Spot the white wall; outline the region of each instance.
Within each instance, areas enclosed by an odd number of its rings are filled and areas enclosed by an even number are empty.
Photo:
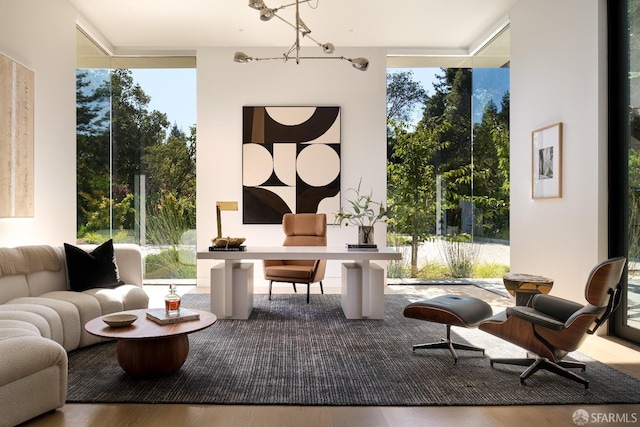
[[[606,47],[606,2],[602,0],[521,0],[511,12],[511,271],[543,275],[555,279],[553,295],[584,302],[584,286],[588,273],[595,264],[607,257],[607,184]],[[531,199],[531,131],[557,122],[564,122],[563,152],[562,199]]]
[[[285,106],[341,106],[342,164],[342,190],[356,186],[362,176],[363,189],[373,188],[375,199],[386,200],[386,53],[384,49],[340,49],[340,55],[365,56],[371,61],[367,72],[355,70],[348,62],[327,60],[292,62],[270,61],[239,64],[232,61],[235,48],[206,48],[198,50],[197,65],[197,132],[197,235],[199,251],[206,251],[212,238],[216,236],[215,204],[216,200],[235,200],[242,204],[242,107],[250,105]],[[281,225],[243,225],[241,211],[222,213],[223,234],[236,237],[247,237],[247,245],[278,246],[282,244],[283,237]],[[328,229],[328,246],[338,246],[357,239],[355,229],[330,225]],[[206,287],[212,261],[198,261],[198,284]],[[283,49],[243,48],[251,56],[280,56]],[[384,227],[376,228],[376,244],[385,245],[386,239]],[[339,277],[339,264],[330,262],[326,276]],[[262,274],[257,268],[256,275]]]
[[[35,133],[34,150],[35,154],[34,201],[35,212],[33,218],[0,218],[0,246],[13,246],[21,244],[43,244],[60,245],[64,242],[75,242],[76,217],[75,126],[75,75],[76,51],[75,28],[76,12],[66,0],[0,0],[0,52],[34,71],[35,75]]]

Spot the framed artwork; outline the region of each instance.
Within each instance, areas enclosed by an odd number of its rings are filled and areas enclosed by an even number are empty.
[[[562,197],[562,123],[560,122],[532,131],[532,199],[551,198],[558,198]]]
[[[340,121],[340,107],[335,106],[317,107],[290,107],[244,106],[243,114],[243,224],[281,224],[284,213],[326,213],[328,223],[333,223],[333,213],[339,211],[340,203],[341,142]]]
[[[0,217],[34,217],[34,72],[4,55],[0,54]]]

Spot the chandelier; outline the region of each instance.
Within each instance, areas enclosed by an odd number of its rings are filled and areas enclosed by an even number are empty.
[[[369,63],[368,59],[360,57],[358,58],[349,58],[342,56],[300,56],[300,38],[306,38],[314,42],[326,54],[330,55],[334,53],[335,47],[331,42],[320,43],[311,36],[311,31],[300,17],[299,10],[300,3],[307,3],[312,0],[296,0],[295,3],[284,5],[277,8],[270,8],[265,5],[264,0],[249,0],[249,7],[259,10],[261,21],[268,21],[275,17],[292,27],[296,32],[295,41],[291,47],[280,57],[273,57],[263,58],[251,57],[244,53],[239,51],[234,53],[234,62],[245,63],[252,61],[283,59],[285,62],[293,58],[298,65],[301,59],[337,59],[346,61],[351,63],[354,68],[363,71],[367,70]],[[295,6],[295,23],[288,21],[278,14],[278,12],[291,6]]]

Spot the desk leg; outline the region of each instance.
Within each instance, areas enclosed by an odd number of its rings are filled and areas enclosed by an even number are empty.
[[[360,265],[362,274],[362,317],[366,318],[370,316],[371,312],[371,297],[370,274],[370,260],[363,260],[356,263]]]
[[[384,269],[375,264],[371,264],[369,260],[343,264],[343,273],[348,275],[343,277],[342,292],[342,305],[345,312],[345,316],[350,319],[354,318],[373,319],[384,319]],[[354,304],[353,299],[358,297],[358,303]],[[357,284],[352,282],[357,280]]]
[[[254,283],[253,278],[253,263],[244,263],[237,261],[226,262],[226,261],[211,268],[211,312],[215,314],[220,319],[248,319],[252,310],[253,306]]]
[[[224,293],[223,297],[224,301],[224,317],[227,318],[232,317],[233,313],[233,291],[232,287],[233,283],[233,276],[234,260],[225,260],[224,273]]]
[[[220,318],[230,318],[233,314],[233,270],[235,264],[233,260],[225,260],[224,263],[220,263],[213,267],[210,272],[210,282],[211,312],[215,314]]]

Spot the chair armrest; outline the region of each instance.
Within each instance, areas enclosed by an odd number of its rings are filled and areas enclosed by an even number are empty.
[[[535,311],[543,313],[560,321],[565,322],[576,312],[584,307],[584,306],[575,302],[568,300],[548,295],[538,294],[532,299],[531,306]]]
[[[512,307],[507,307],[506,312],[507,316],[517,317],[530,322],[536,325],[538,325],[555,330],[560,330],[564,328],[564,323],[553,317],[549,316],[530,307],[524,306],[516,306]]]

